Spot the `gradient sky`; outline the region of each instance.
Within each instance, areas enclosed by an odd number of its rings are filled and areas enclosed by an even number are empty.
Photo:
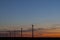
[[[42,24],[47,23],[45,24],[51,23],[49,24],[54,23],[60,23],[60,0],[0,0],[0,25],[5,25],[14,24],[18,25],[16,24],[24,24],[22,25],[27,24]]]

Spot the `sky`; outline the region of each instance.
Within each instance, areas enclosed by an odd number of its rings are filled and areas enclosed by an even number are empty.
[[[14,25],[12,24],[17,25],[24,25],[27,24],[25,25],[34,24],[52,24],[56,23],[60,24],[60,0],[0,0],[0,25],[11,25],[9,24]]]

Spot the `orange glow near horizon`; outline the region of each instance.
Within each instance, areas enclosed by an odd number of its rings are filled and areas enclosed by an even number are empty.
[[[51,29],[49,30],[44,30],[34,31],[34,37],[60,37],[60,31],[59,33],[60,29]],[[0,32],[0,36],[1,35],[5,36],[4,35],[6,36],[7,34],[7,37],[21,37],[21,36],[20,32],[15,32],[17,33],[11,32],[11,36],[10,33],[6,32]],[[32,32],[23,32],[22,35],[22,37],[32,37]]]

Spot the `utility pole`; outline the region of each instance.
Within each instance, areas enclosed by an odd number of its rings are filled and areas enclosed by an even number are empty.
[[[10,32],[10,38],[11,36],[11,30]]]
[[[9,32],[10,34],[10,38],[11,36],[11,30]],[[11,28],[11,23],[10,26]]]
[[[22,36],[22,29],[24,28],[21,28],[21,38]]]
[[[13,34],[14,34],[13,37],[16,37],[15,33],[15,29],[14,28]],[[14,27],[14,23],[13,26]]]
[[[34,30],[33,32],[34,28],[33,30],[34,26],[32,23],[32,39],[34,36]]]

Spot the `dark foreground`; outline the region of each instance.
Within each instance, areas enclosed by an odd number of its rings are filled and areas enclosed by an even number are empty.
[[[23,38],[19,37],[0,37],[0,40],[54,40],[52,39],[56,40],[60,40],[60,38],[56,37],[58,38],[53,37],[55,38],[49,37],[35,37],[37,38],[33,37],[35,38],[29,37],[21,37]]]

